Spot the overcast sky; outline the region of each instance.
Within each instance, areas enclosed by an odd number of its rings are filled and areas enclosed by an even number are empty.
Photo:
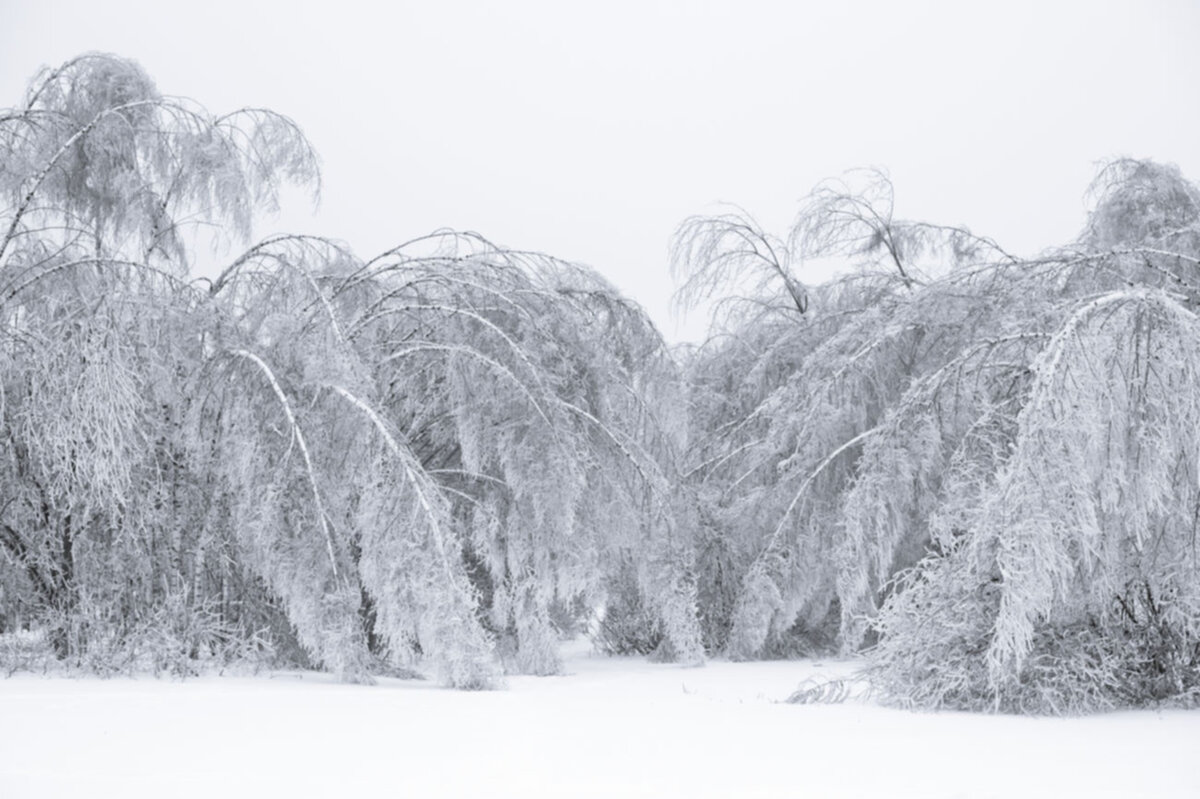
[[[669,311],[668,239],[680,220],[737,201],[778,233],[787,229],[802,196],[820,180],[858,166],[883,165],[894,178],[899,216],[969,226],[1026,255],[1073,237],[1083,222],[1083,193],[1098,161],[1120,154],[1175,162],[1193,179],[1200,179],[1200,2],[777,3],[535,2],[305,3],[0,0],[0,106],[16,105],[33,70],[93,49],[138,59],[165,93],[190,96],[217,112],[247,105],[267,106],[297,119],[323,157],[325,193],[317,216],[301,205],[263,223],[258,234],[284,230],[342,237],[364,256],[438,227],[473,229],[500,243],[588,263],[645,306],[671,339],[698,337],[699,319],[678,326]]]

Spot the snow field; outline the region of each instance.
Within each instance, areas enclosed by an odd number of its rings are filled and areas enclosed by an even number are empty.
[[[374,687],[340,685],[321,674],[284,673],[259,677],[209,677],[184,681],[161,679],[72,679],[21,674],[0,682],[0,797],[354,797],[871,797],[1200,796],[1200,712],[1138,711],[1078,718],[1023,718],[955,713],[922,714],[882,708],[859,696],[831,706],[781,703],[803,679],[848,676],[858,663],[829,661],[734,663],[716,661],[698,669],[595,656],[572,644],[566,654],[565,677],[510,677],[507,691],[460,693],[425,682],[384,679]]]

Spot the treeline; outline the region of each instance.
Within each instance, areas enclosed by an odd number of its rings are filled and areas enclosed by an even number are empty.
[[[1200,696],[1200,586],[1195,539],[1200,510],[1200,191],[1169,165],[1117,160],[1097,175],[1088,225],[1076,242],[1029,261],[968,230],[895,219],[887,176],[869,171],[817,187],[786,237],[774,237],[741,212],[685,221],[672,251],[684,303],[720,300],[712,337],[703,347],[671,351],[642,312],[591,271],[538,253],[501,249],[475,234],[439,231],[365,260],[337,240],[285,235],[254,244],[211,280],[195,276],[188,230],[198,222],[232,240],[246,240],[255,213],[275,206],[283,183],[320,186],[315,155],[294,122],[261,108],[221,115],[162,93],[134,62],[92,53],[35,76],[23,104],[0,115],[0,415],[0,634],[38,635],[56,660],[94,670],[167,669],[182,673],[234,662],[325,667],[351,681],[431,665],[454,687],[492,687],[505,672],[554,673],[558,638],[587,631],[602,649],[699,664],[707,656],[784,657],[834,649],[869,652],[873,679],[884,696],[902,704],[1061,713]],[[823,286],[803,283],[804,260],[847,258],[858,268]]]

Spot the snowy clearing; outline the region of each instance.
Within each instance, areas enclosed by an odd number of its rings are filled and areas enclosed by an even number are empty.
[[[510,677],[508,690],[482,693],[455,692],[424,682],[384,680],[374,687],[341,685],[314,673],[192,679],[72,679],[22,675],[0,681],[0,795],[6,798],[100,796],[350,796],[360,792],[391,796],[777,797],[782,796],[996,797],[1019,796],[1200,796],[1200,770],[1194,757],[1200,738],[1200,712],[1127,712],[1072,719],[912,713],[883,708],[857,698],[838,705],[793,705],[781,703],[804,678],[847,676],[856,663],[828,661],[712,663],[696,670],[592,655],[576,643],[566,649],[566,677]]]

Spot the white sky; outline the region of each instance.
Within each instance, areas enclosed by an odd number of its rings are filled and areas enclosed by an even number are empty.
[[[317,216],[300,204],[259,227],[339,236],[364,256],[441,226],[476,230],[497,242],[591,264],[647,308],[670,339],[698,337],[703,320],[677,324],[670,312],[666,245],[676,225],[690,214],[712,212],[719,201],[738,202],[777,233],[786,230],[802,196],[817,182],[853,167],[879,165],[891,170],[900,216],[968,226],[1026,254],[1072,238],[1083,222],[1082,196],[1097,161],[1120,154],[1175,162],[1194,180],[1200,175],[1200,2],[1034,2],[944,3],[858,2],[480,2],[310,3],[0,0],[0,106],[16,105],[33,70],[93,49],[138,59],[165,93],[190,96],[217,112],[254,104],[289,114],[301,124],[324,159],[325,193]]]

